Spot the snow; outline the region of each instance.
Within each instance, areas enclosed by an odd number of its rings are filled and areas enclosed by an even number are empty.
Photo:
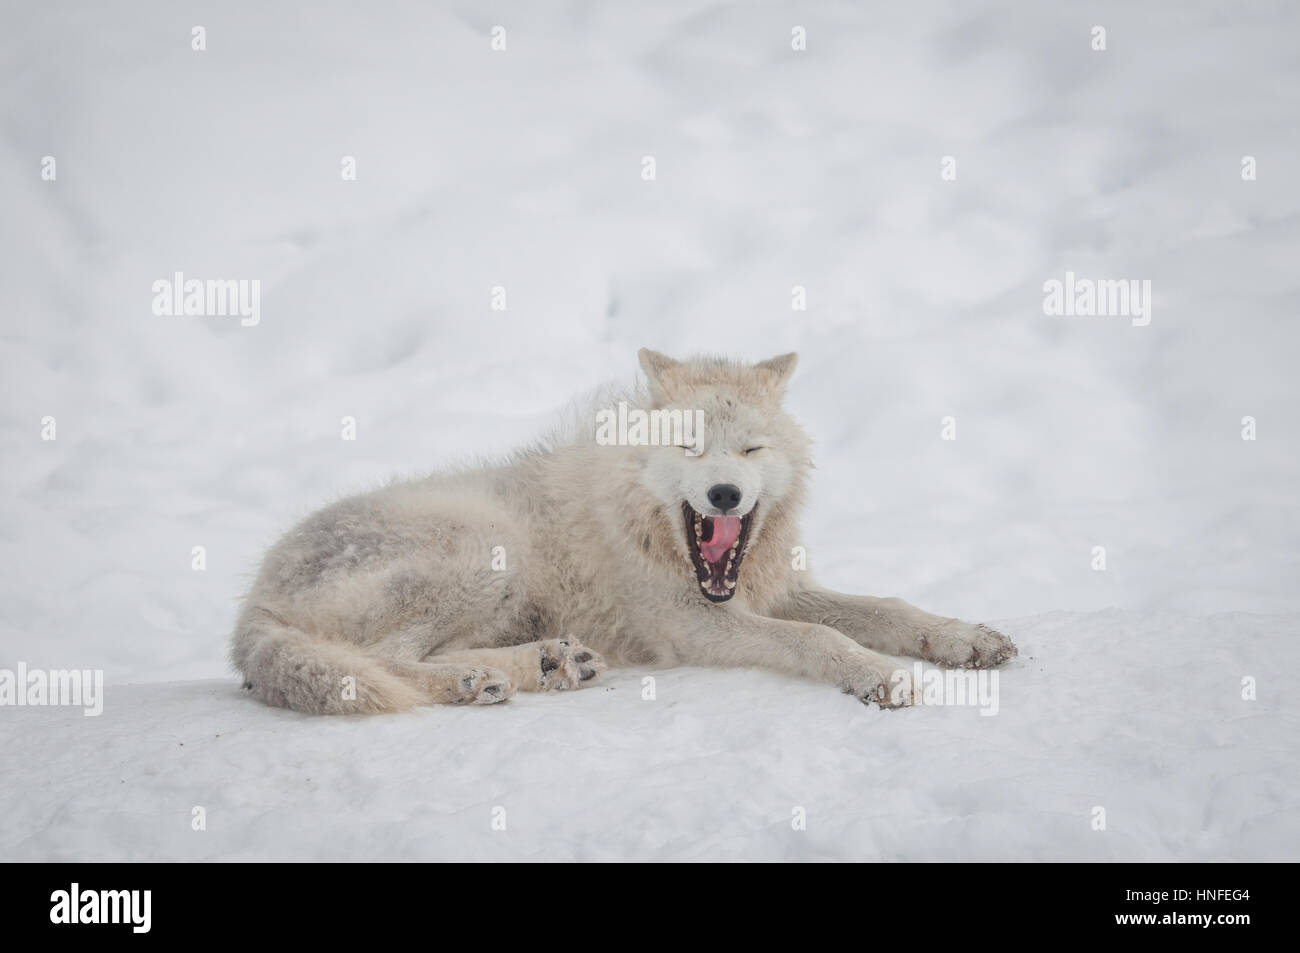
[[[1092,5],[772,3],[321,5],[308,13],[241,0],[214,7],[141,0],[125,11],[90,2],[8,7],[0,37],[0,303],[0,667],[103,668],[109,694],[99,719],[68,709],[0,709],[0,858],[344,857],[1297,858],[1297,704],[1287,687],[1300,615],[1300,425],[1295,378],[1300,297],[1300,65],[1293,55],[1300,10],[1285,4]],[[758,672],[659,672],[656,702],[641,701],[639,672],[567,697],[518,697],[497,709],[431,710],[374,721],[311,720],[251,705],[224,663],[233,610],[262,549],[295,519],[339,494],[533,438],[578,391],[633,374],[639,345],[677,354],[717,350],[754,359],[800,351],[790,404],[817,440],[817,481],[806,525],[811,569],[837,589],[901,596],[932,611],[1001,624],[1026,653],[1004,673],[996,718],[966,708],[871,712],[824,688]],[[262,281],[261,322],[153,315],[151,283],[174,274]],[[1152,280],[1153,320],[1045,317],[1042,284],[1065,275]],[[189,830],[192,806],[208,806],[208,831]],[[789,49],[794,24],[808,28],[807,52]],[[1242,701],[1242,677],[1259,678],[1259,701]],[[1107,51],[1089,49],[1093,24],[1107,27]],[[807,287],[808,310],[791,311],[791,286]],[[942,156],[957,157],[957,181],[939,179]],[[1242,156],[1257,157],[1258,181],[1241,180]],[[506,807],[508,831],[490,831],[488,813]],[[495,24],[508,28],[505,53],[488,46]],[[1095,805],[1108,808],[1104,835],[1088,825]],[[938,439],[945,415],[956,417],[958,440]],[[808,809],[808,830],[789,829],[794,806]],[[207,50],[189,48],[194,24],[207,28]],[[1241,440],[1242,417],[1257,418],[1258,440]],[[342,417],[357,419],[357,440],[339,439]],[[357,181],[341,179],[342,157],[356,156]],[[656,157],[656,181],[640,179],[644,155]],[[57,158],[57,180],[39,177],[45,155]],[[57,419],[57,440],[41,440],[43,417]]]
[[[263,708],[226,679],[122,687],[111,693],[99,718],[57,708],[13,709],[0,723],[0,762],[8,791],[0,802],[0,856],[19,860],[596,859],[1081,859],[1096,860],[1291,859],[1300,833],[1296,747],[1300,722],[1288,688],[1267,675],[1300,665],[1292,617],[1232,614],[1202,618],[1113,612],[1053,614],[1003,623],[1024,653],[1000,674],[997,715],[955,706],[881,712],[824,686],[767,673],[718,670],[617,671],[607,682],[569,694],[523,695],[491,708],[430,708],[391,717],[316,718]],[[1254,672],[1263,686],[1256,702],[1241,699],[1239,675]],[[1095,807],[1105,808],[1106,830],[1092,829]],[[205,830],[192,830],[194,807],[204,808]],[[652,701],[643,690],[647,674],[655,679]],[[798,808],[807,828],[793,829]]]

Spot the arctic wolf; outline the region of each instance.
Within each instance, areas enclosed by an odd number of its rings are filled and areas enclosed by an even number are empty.
[[[757,667],[814,679],[886,708],[909,704],[906,680],[889,654],[915,656],[950,668],[999,665],[1018,651],[1006,637],[987,628],[929,614],[898,599],[841,594],[821,587],[793,566],[793,549],[805,543],[797,524],[809,474],[809,439],[781,405],[797,356],[789,353],[751,366],[715,357],[678,361],[644,348],[639,355],[647,384],[629,393],[605,396],[554,436],[496,465],[397,483],[335,503],[305,520],[270,549],[238,618],[231,654],[249,692],[268,704],[319,714],[389,712],[427,704],[497,704],[518,691],[576,690],[611,665]],[[634,411],[682,411],[665,419],[701,421],[692,445],[640,439],[597,440],[597,421],[620,400]]]

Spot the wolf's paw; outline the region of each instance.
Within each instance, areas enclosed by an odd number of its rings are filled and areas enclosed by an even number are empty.
[[[986,626],[967,623],[957,620],[949,620],[920,638],[919,643],[921,657],[940,666],[950,668],[988,668],[1000,665],[1018,654],[1018,649],[1009,638]]]
[[[904,669],[883,667],[875,663],[863,663],[841,681],[844,693],[853,695],[865,704],[876,704],[882,709],[896,709],[913,705],[911,673]]]
[[[553,639],[540,642],[540,669],[539,688],[543,691],[560,691],[576,689],[584,682],[593,679],[608,667],[600,656],[574,639]]]
[[[514,694],[515,689],[506,674],[499,669],[474,667],[466,670],[465,674],[459,678],[453,700],[453,704],[493,704],[504,701]]]

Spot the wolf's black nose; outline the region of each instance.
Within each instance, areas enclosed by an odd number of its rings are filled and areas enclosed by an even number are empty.
[[[742,495],[739,488],[731,484],[717,484],[710,488],[707,495],[712,505],[725,513],[739,505]]]

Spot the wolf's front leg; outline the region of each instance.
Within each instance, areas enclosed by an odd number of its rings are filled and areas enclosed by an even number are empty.
[[[930,614],[899,599],[849,595],[814,586],[797,589],[790,601],[776,612],[779,617],[817,623],[835,628],[862,645],[879,651],[918,657],[945,667],[987,668],[999,665],[1018,653],[1016,646],[1004,635],[988,627]]]
[[[834,629],[824,625],[771,618],[729,608],[709,609],[674,620],[673,644],[684,663],[704,666],[755,667],[807,677],[831,684],[867,703],[875,703],[886,709],[911,705],[910,676],[896,661],[860,645]]]

